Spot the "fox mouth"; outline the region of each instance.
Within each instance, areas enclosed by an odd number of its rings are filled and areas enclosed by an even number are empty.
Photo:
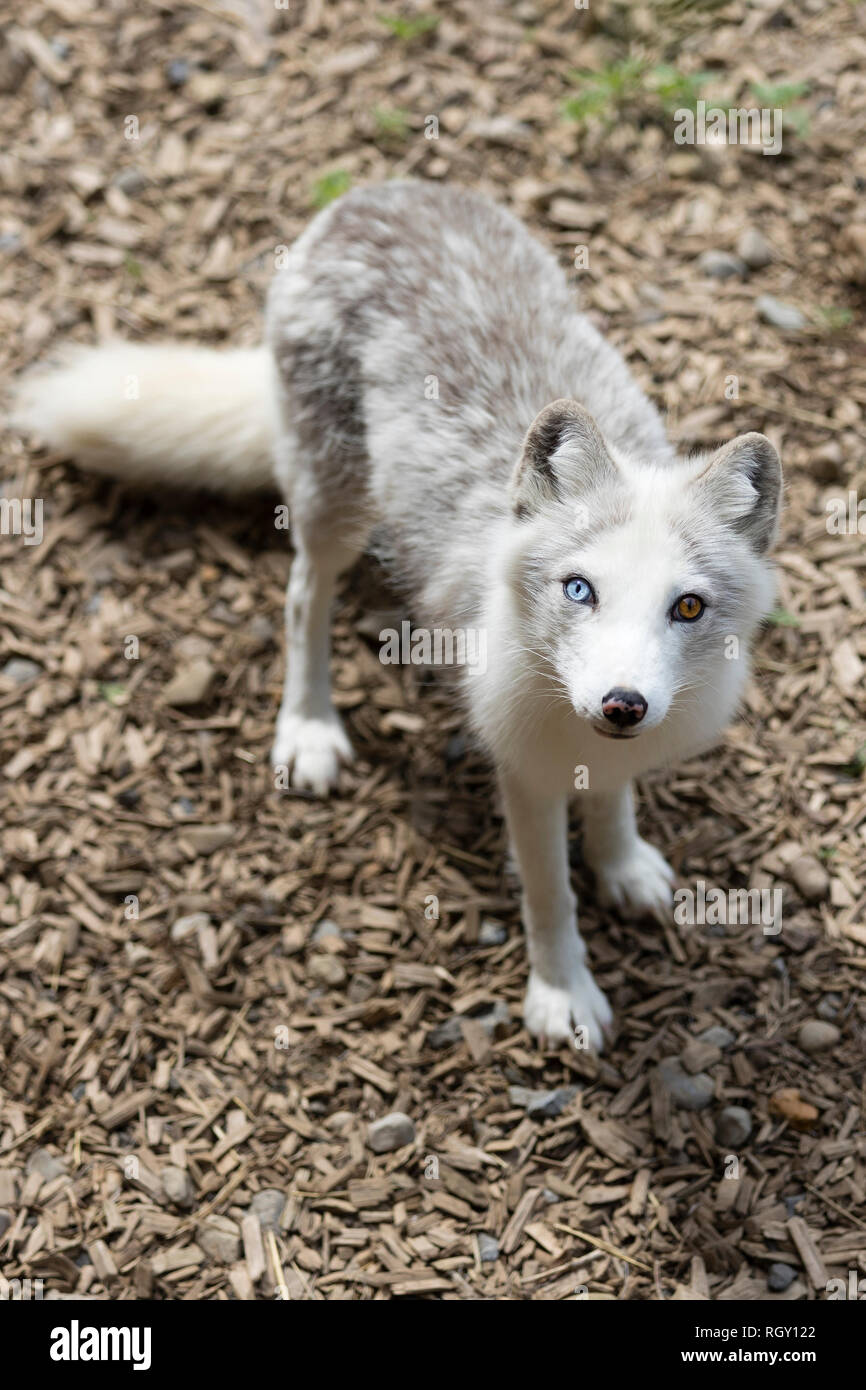
[[[639,730],[632,731],[625,729],[618,730],[610,726],[603,726],[597,723],[593,723],[592,726],[595,732],[604,737],[616,740],[622,740],[633,739],[638,736]]]

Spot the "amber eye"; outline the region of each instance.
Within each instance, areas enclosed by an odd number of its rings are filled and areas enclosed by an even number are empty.
[[[674,606],[673,613],[674,618],[681,621],[691,622],[700,617],[704,609],[704,603],[697,595],[687,594],[680,597]]]

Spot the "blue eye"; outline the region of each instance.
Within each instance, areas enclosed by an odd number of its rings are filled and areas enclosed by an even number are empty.
[[[595,593],[587,580],[578,576],[574,576],[563,582],[563,589],[566,597],[572,602],[585,604],[595,602]]]

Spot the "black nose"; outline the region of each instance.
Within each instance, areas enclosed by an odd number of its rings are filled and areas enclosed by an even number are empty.
[[[639,692],[618,687],[614,687],[604,696],[602,702],[602,711],[605,718],[617,727],[624,728],[639,723],[643,718],[648,708],[647,702]]]

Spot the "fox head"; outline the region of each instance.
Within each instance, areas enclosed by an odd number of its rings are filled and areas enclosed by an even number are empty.
[[[717,703],[726,704],[725,692],[740,690],[752,634],[772,601],[774,582],[766,557],[776,535],[781,495],[781,462],[769,439],[758,433],[744,434],[711,455],[658,464],[627,456],[609,446],[592,416],[575,401],[563,399],[546,406],[530,426],[511,484],[514,541],[509,577],[520,615],[519,640],[537,662],[545,664],[579,716],[601,736],[631,740],[664,723],[690,693],[702,690]]]

